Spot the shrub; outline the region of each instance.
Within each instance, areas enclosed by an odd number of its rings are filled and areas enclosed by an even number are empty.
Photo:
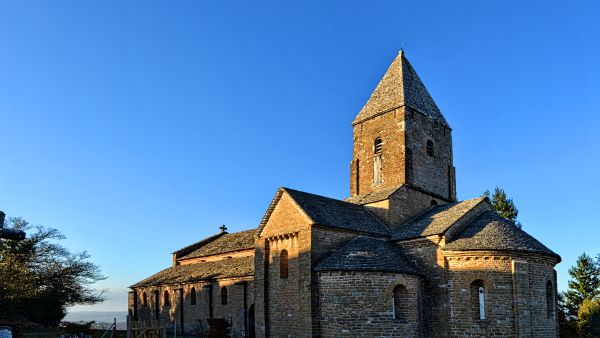
[[[28,330],[37,329],[41,327],[41,325],[29,321],[24,319],[18,319],[14,320],[6,319],[0,319],[0,326],[7,326],[12,328],[12,337],[18,337],[22,336],[24,330]]]
[[[206,320],[210,326],[210,330],[207,335],[208,338],[225,338],[230,337],[230,323],[226,319],[222,318],[210,318]]]
[[[60,325],[63,334],[77,334],[82,333],[86,335],[94,335],[92,334],[97,331],[91,327],[95,324],[95,321],[86,322],[82,321],[78,323],[72,322],[63,321]]]

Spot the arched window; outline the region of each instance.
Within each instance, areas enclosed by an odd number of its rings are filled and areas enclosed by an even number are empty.
[[[224,285],[221,289],[221,303],[222,305],[226,305],[228,300],[227,293],[227,289]]]
[[[471,296],[470,297],[472,312],[475,319],[481,320],[485,319],[485,296],[484,281],[479,279],[474,281],[473,281],[470,287],[470,292]]]
[[[164,293],[164,299],[163,306],[170,306],[170,303],[169,294],[167,290],[165,290]]]
[[[554,299],[553,294],[554,294],[553,290],[553,286],[551,281],[547,281],[546,286],[546,291],[547,311],[547,315],[548,319],[553,317],[554,309]]]
[[[374,153],[376,154],[380,154],[382,151],[382,142],[381,138],[377,138],[374,143]]]
[[[404,321],[409,319],[411,312],[411,306],[412,300],[407,289],[404,285],[400,284],[393,289],[393,319]]]
[[[191,305],[196,305],[196,291],[194,287],[192,287],[190,294],[190,299]]]
[[[145,291],[142,296],[142,306],[144,307],[148,307],[147,299],[147,295]]]
[[[427,155],[433,157],[434,155],[434,151],[433,142],[430,140],[428,140],[427,143]]]
[[[436,200],[432,200],[431,202],[431,206],[437,206],[438,204]]]
[[[280,278],[288,278],[288,254],[287,250],[282,250],[280,254]]]

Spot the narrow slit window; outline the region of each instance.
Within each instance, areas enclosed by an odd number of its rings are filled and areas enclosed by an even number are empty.
[[[191,305],[196,305],[196,291],[194,287],[192,287],[190,294],[190,299]]]
[[[170,303],[169,294],[167,290],[165,290],[164,295],[164,299],[163,306],[170,306]]]
[[[428,140],[427,143],[427,155],[433,157],[434,155],[434,149],[433,142],[430,140]]]
[[[221,289],[221,303],[222,305],[226,305],[228,300],[227,289],[224,285]]]
[[[470,289],[471,295],[471,304],[473,311],[474,317],[479,320],[483,320],[486,318],[485,309],[485,301],[486,303],[484,284],[483,280],[478,279],[472,282]]]
[[[554,311],[554,307],[553,286],[551,281],[547,281],[546,286],[546,291],[547,311],[547,316],[548,318],[552,318]]]
[[[287,250],[282,250],[280,256],[280,278],[284,279],[288,278],[288,262],[289,264],[288,254]]]
[[[374,174],[373,178],[374,186],[380,186],[382,182],[382,159],[381,155],[376,155],[373,160],[374,160]]]
[[[147,299],[147,295],[145,291],[142,296],[142,303],[143,307],[148,307]]]
[[[377,138],[375,141],[374,146],[374,153],[376,154],[380,154],[382,151],[382,143],[381,138]]]

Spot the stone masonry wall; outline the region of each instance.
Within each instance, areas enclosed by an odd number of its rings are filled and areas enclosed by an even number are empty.
[[[158,319],[164,319],[169,330],[173,330],[176,322],[178,335],[181,335],[181,293],[179,289],[183,288],[183,326],[185,335],[196,335],[209,332],[206,318],[210,318],[209,311],[209,292],[212,292],[213,318],[224,318],[232,322],[232,337],[242,337],[245,330],[244,297],[244,286],[242,282],[246,282],[246,311],[254,302],[254,285],[251,277],[247,278],[226,279],[210,282],[204,282],[184,284],[166,285],[144,288],[139,288],[130,294],[129,303],[129,310],[130,316],[137,312],[138,320],[155,320],[157,307],[156,290],[158,291]],[[227,304],[221,304],[221,287],[227,287]],[[191,291],[194,287],[196,291],[196,304],[192,306]],[[166,290],[169,295],[170,305],[166,306],[164,302],[164,294]],[[138,309],[134,312],[134,299],[137,295]],[[143,305],[143,296],[146,293],[148,307]]]
[[[354,196],[405,183],[405,167],[404,163],[405,151],[405,135],[404,106],[387,113],[368,120],[354,126],[354,138],[353,161],[359,160],[356,170],[351,170],[351,187],[355,186],[350,195]],[[382,141],[382,184],[376,188],[374,185],[374,142],[379,137]]]
[[[444,238],[440,236],[428,236],[430,237],[401,241],[394,244],[398,247],[408,259],[417,265],[425,275],[423,282],[422,296],[423,310],[423,336],[428,338],[449,337],[449,316],[447,284],[446,275],[444,267],[445,262],[443,254],[438,245]]]
[[[283,194],[263,230],[257,239],[256,262],[255,268],[257,309],[257,337],[310,337],[319,335],[320,329],[317,318],[319,306],[317,276],[312,270],[317,264],[361,234],[356,232],[333,229],[311,224],[310,220],[297,206],[287,194]],[[285,249],[288,254],[288,278],[280,278],[281,253]]]
[[[311,221],[301,210],[287,193],[284,193],[271,215],[268,222],[256,240],[255,272],[256,280],[256,315],[257,337],[310,337],[313,324],[310,293],[311,285],[310,251],[311,243],[310,227]],[[280,256],[283,249],[288,250],[288,279],[280,279]]]
[[[412,153],[412,182],[406,182],[415,186],[444,197],[451,200],[456,200],[453,160],[451,130],[437,122],[418,112],[413,109],[406,108],[406,147],[411,149]],[[427,140],[433,141],[433,156],[427,155]]]
[[[389,228],[393,230],[399,227],[412,218],[423,212],[431,206],[432,201],[436,201],[437,205],[448,204],[446,200],[425,193],[407,186],[403,186],[388,199],[364,205],[367,209]]]
[[[336,271],[332,272],[320,272],[318,276],[320,309],[319,316],[321,324],[321,337],[421,337],[421,313],[422,305],[420,299],[421,286],[420,277],[415,275],[384,272],[365,272]],[[408,291],[408,299],[403,299],[407,309],[403,317],[394,319],[394,311],[392,291],[399,284],[404,285]]]
[[[449,304],[452,309],[451,324],[452,337],[491,337],[502,336],[531,337],[558,337],[556,318],[557,301],[556,296],[556,286],[554,278],[554,267],[556,260],[547,256],[526,253],[487,251],[471,251],[467,252],[454,252],[446,253],[448,268]],[[485,320],[480,320],[478,298],[474,295],[475,289],[471,287],[476,281],[483,281],[485,305]],[[547,312],[546,284],[549,280],[552,284],[553,290],[551,312]]]
[[[402,184],[410,184],[429,192],[439,195],[449,200],[456,200],[455,178],[452,155],[452,149],[451,130],[413,109],[404,106],[355,125],[353,135],[354,142],[353,157],[351,164],[351,196],[368,193],[385,188]],[[374,183],[374,142],[379,137],[382,141],[381,164],[382,182],[378,187]],[[433,141],[434,151],[433,157],[427,154],[427,140]]]

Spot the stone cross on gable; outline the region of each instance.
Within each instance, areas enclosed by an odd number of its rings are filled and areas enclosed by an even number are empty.
[[[222,226],[218,228],[221,229],[221,232],[224,232],[228,229],[224,226],[226,225],[222,225]]]

